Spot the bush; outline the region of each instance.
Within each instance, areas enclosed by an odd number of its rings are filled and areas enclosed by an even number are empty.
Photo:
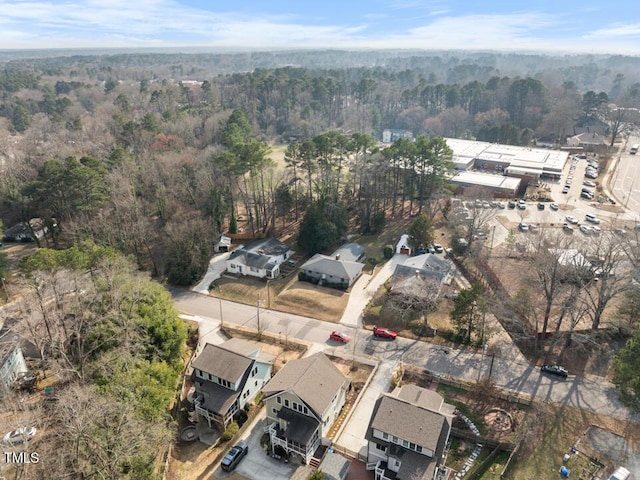
[[[235,422],[237,422],[238,426],[240,427],[247,421],[248,417],[247,412],[244,410],[238,410],[234,416]],[[248,403],[245,407],[249,407]]]
[[[298,280],[301,281],[307,281],[307,276],[304,271],[299,271],[298,274]]]
[[[239,429],[239,424],[234,421],[229,425],[223,433],[222,436],[222,440],[224,441],[228,441],[237,433]]]
[[[390,259],[393,257],[394,251],[393,247],[390,245],[386,245],[383,250],[383,255],[385,259]]]

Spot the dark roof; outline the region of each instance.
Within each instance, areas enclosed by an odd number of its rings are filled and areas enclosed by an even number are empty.
[[[388,455],[399,459],[401,463],[400,467],[397,473],[397,478],[423,480],[429,480],[433,479],[434,472],[437,465],[439,456],[432,458],[394,444],[389,445]]]
[[[357,262],[338,260],[333,257],[326,256],[321,254],[316,254],[301,266],[301,270],[308,270],[320,273],[326,275],[330,275],[335,278],[339,278],[352,279],[358,277],[364,267],[364,264]]]
[[[205,381],[200,381],[201,385],[198,389],[198,392],[203,392],[204,400],[202,407],[209,411],[222,415],[224,415],[239,396],[242,390],[233,391],[213,382]]]
[[[280,241],[274,238],[268,238],[254,242],[244,249],[248,252],[253,252],[257,253],[261,255],[273,256],[277,256],[282,255],[291,250],[287,245]]]
[[[327,453],[321,463],[318,469],[321,470],[327,480],[344,480],[347,476],[351,461],[336,453]]]
[[[376,401],[367,435],[371,434],[370,430],[375,429],[419,445],[435,452],[438,447],[438,442],[443,429],[448,430],[448,422],[445,416],[410,403],[404,400],[385,394]]]
[[[349,381],[323,352],[319,352],[311,356],[290,361],[285,364],[263,388],[263,392],[267,397],[273,394],[288,390],[292,391],[303,401],[320,417],[331,403],[336,393]]]
[[[253,360],[243,355],[238,354],[216,345],[206,344],[204,348],[192,364],[193,368],[197,369],[233,383],[237,382],[240,377],[251,367]]]
[[[336,258],[339,254],[339,260],[346,261],[356,262],[360,260],[364,255],[366,251],[365,247],[357,243],[346,243],[341,246],[332,253],[331,257]]]
[[[281,432],[281,434],[291,441],[297,442],[303,445],[307,445],[310,441],[319,425],[319,421],[317,419],[299,413],[287,407],[282,407],[278,412],[278,418],[285,420],[288,424],[286,430]]]

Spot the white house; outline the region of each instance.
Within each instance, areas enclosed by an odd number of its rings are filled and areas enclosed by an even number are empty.
[[[11,389],[18,378],[28,373],[28,369],[26,363],[20,344],[20,338],[14,333],[7,330],[2,330],[0,338],[0,394]]]
[[[395,389],[392,393],[383,395],[376,401],[368,429],[365,437],[368,441],[367,456],[367,468],[375,469],[375,480],[431,480],[435,479],[443,459],[443,453],[449,437],[455,409],[452,405],[444,403],[443,397],[436,392],[412,385],[405,385]]]
[[[196,413],[208,421],[210,428],[213,423],[223,430],[230,424],[236,412],[252,401],[260,390],[267,382],[271,378],[273,357],[262,352],[258,346],[246,340],[233,338],[220,345],[206,344],[202,351],[192,363],[194,370],[193,376],[196,392],[195,399]]]
[[[233,251],[226,263],[227,271],[231,273],[247,276],[270,279],[277,278],[280,274],[280,265],[291,257],[294,252],[285,244],[274,238],[267,238],[269,239],[260,240],[246,247],[242,247]]]

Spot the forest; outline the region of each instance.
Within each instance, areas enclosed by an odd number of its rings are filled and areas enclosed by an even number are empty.
[[[640,107],[640,58],[618,56],[556,56],[461,52],[343,52],[178,53],[72,52],[0,52],[0,217],[4,228],[42,218],[51,235],[36,240],[39,250],[12,265],[0,254],[0,277],[25,294],[20,313],[6,314],[5,323],[33,341],[45,360],[69,385],[48,418],[69,430],[51,445],[48,455],[66,451],[53,465],[61,469],[72,464],[72,478],[152,478],[154,452],[171,435],[166,409],[177,381],[185,334],[165,290],[149,277],[175,285],[191,285],[205,273],[217,237],[223,232],[239,233],[241,216],[247,237],[275,235],[292,225],[299,227],[298,247],[306,255],[326,251],[355,229],[362,233],[378,233],[394,217],[424,213],[432,219],[449,193],[452,153],[443,137],[468,138],[518,145],[559,144],[579,126],[603,121],[614,138]],[[400,139],[384,149],[379,145],[383,129],[409,130],[416,140]],[[116,438],[127,421],[137,432],[126,445]],[[116,451],[120,462],[105,462],[105,454]],[[39,478],[36,465],[21,478]]]

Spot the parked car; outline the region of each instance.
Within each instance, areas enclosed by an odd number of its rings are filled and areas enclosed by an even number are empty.
[[[568,233],[573,233],[573,227],[567,223],[566,223],[564,224],[563,225],[563,230]]]
[[[242,458],[247,455],[248,451],[248,447],[247,442],[241,441],[232,448],[223,459],[221,463],[221,468],[226,471],[230,471],[234,470]]]
[[[453,291],[455,292],[447,293],[443,296],[448,299],[455,300],[459,295],[459,293],[457,291]]]
[[[523,232],[525,232],[529,230],[529,226],[526,223],[522,222],[521,222],[518,227],[519,230]]]
[[[559,206],[555,203],[553,203],[550,205],[550,209],[556,211],[560,210],[559,209]]]
[[[585,225],[581,225],[579,228],[579,229],[582,233],[586,235],[589,235],[594,232],[592,231],[591,227]]]
[[[614,231],[617,234],[621,236],[623,236],[627,233],[625,229],[621,228],[615,228]]]
[[[570,215],[569,215],[565,217],[565,219],[568,223],[573,224],[577,224],[579,223],[577,219],[574,217]]]
[[[569,377],[568,376],[568,372],[565,368],[558,365],[543,365],[541,368],[541,372],[556,375],[565,378]]]
[[[564,186],[562,190],[563,195],[564,194],[567,194],[569,192],[570,188],[569,186]]]
[[[591,227],[592,233],[596,234],[600,234],[601,232],[601,228],[599,226],[595,225],[594,225],[592,226]]]
[[[435,249],[433,245],[429,245],[428,250],[428,251],[430,254],[434,254],[436,253]]]
[[[373,329],[373,335],[377,337],[384,338],[392,340],[395,340],[397,336],[397,333],[387,328],[381,328],[374,326]]]
[[[347,344],[350,340],[350,336],[342,332],[336,331],[332,331],[329,337],[329,338],[336,341]]]
[[[3,440],[4,444],[14,445],[26,443],[34,437],[37,431],[36,427],[20,427],[15,430],[8,433],[4,435]]]
[[[585,220],[592,223],[597,224],[601,223],[601,220],[594,215],[590,214],[586,214],[585,216]]]
[[[541,202],[540,201],[537,205],[538,210],[544,210],[545,208],[545,204]]]
[[[533,232],[537,232],[538,230],[538,225],[536,224],[529,224],[528,227],[529,227],[529,231]]]
[[[516,205],[516,203],[512,201],[509,201],[508,204],[508,209],[515,209]]]
[[[586,191],[582,191],[581,194],[581,198],[590,199],[590,200],[594,198],[594,194]]]
[[[596,183],[588,180],[583,182],[583,185],[590,187],[596,187]]]
[[[440,254],[441,254],[445,251],[444,250],[441,244],[436,244],[438,243],[434,244],[433,243],[434,250],[435,248],[435,253]]]
[[[519,199],[521,200],[518,200],[517,207],[522,210],[526,209],[526,203],[523,199]]]
[[[500,201],[496,202],[496,204],[497,208],[501,209],[505,209],[506,206],[504,202]]]

